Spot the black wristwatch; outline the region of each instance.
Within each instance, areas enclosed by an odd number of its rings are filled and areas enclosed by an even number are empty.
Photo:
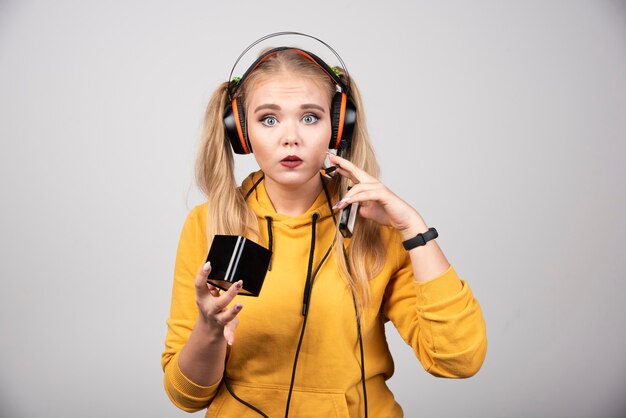
[[[417,234],[415,237],[404,241],[402,243],[404,247],[407,251],[417,247],[425,245],[429,241],[434,239],[438,237],[438,233],[436,229],[431,227],[426,232]]]

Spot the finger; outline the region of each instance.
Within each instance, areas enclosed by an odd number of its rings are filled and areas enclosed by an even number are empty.
[[[234,320],[241,310],[242,310],[243,306],[241,303],[237,303],[220,313],[215,315],[215,319],[218,323],[224,327],[226,327],[230,322]]]
[[[339,168],[334,172],[341,176],[350,180],[352,184],[358,184],[360,183],[356,176],[354,176],[351,172],[344,169]]]
[[[211,295],[215,297],[219,297],[220,295],[220,289],[214,285],[209,282],[208,281],[207,286]]]
[[[357,202],[376,201],[384,204],[391,198],[391,194],[385,186],[378,182],[379,183],[361,183],[355,186],[346,193],[351,202]]]
[[[350,178],[353,182],[357,183],[368,182],[376,181],[376,179],[367,173],[363,170],[359,168],[348,160],[338,156],[329,153],[329,160],[334,164],[339,166],[338,172],[342,175]]]
[[[215,312],[220,312],[226,309],[226,308],[232,301],[237,294],[238,294],[241,289],[243,284],[242,280],[239,281],[230,286],[230,288],[219,296],[215,301]]]
[[[235,330],[239,322],[239,320],[236,316],[234,319],[227,324],[224,328],[224,336],[226,340],[228,345],[233,345],[235,338]]]
[[[382,198],[377,190],[364,190],[349,196],[347,203],[355,203],[357,202],[363,204],[366,202],[377,202],[382,205],[386,205],[386,200]]]
[[[333,209],[342,209],[352,203],[358,202],[362,204],[372,201],[377,201],[384,205],[387,198],[388,189],[379,182],[374,183],[360,183],[351,188],[342,199],[333,206]]]
[[[329,153],[329,159],[332,164],[337,167],[336,173],[344,177],[350,179],[354,183],[359,183],[358,177],[353,173],[355,166],[345,159],[334,155]]]
[[[211,268],[210,262],[206,262],[199,270],[195,279],[195,286],[196,292],[199,297],[207,295],[209,293],[209,289],[207,286],[207,279],[210,272]]]

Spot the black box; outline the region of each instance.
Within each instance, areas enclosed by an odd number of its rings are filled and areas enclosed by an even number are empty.
[[[238,294],[242,295],[259,296],[269,264],[272,252],[258,244],[244,237],[235,235],[215,235],[206,260],[211,262],[211,270],[207,280],[211,284],[223,290],[228,290],[230,286],[239,280],[243,280],[243,287]]]

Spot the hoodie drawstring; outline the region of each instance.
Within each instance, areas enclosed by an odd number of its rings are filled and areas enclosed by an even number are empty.
[[[303,304],[302,315],[307,316],[310,299],[313,281],[312,276],[313,263],[316,238],[316,223],[320,215],[317,213],[312,214],[311,237],[311,241],[308,264],[307,269],[307,273],[303,297]]]
[[[272,252],[273,250],[273,237],[272,226],[273,218],[270,216],[265,216],[266,222],[267,222],[268,240],[268,249],[272,254],[268,265],[268,271],[271,271],[272,265],[273,254]]]

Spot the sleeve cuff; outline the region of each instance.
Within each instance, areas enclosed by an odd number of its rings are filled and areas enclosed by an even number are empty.
[[[431,304],[451,297],[462,291],[463,285],[452,265],[446,271],[439,276],[426,282],[414,282],[416,291],[418,305],[422,305]]]
[[[169,365],[166,369],[166,384],[168,387],[168,393],[175,398],[181,395],[186,398],[190,398],[196,400],[196,401],[209,400],[214,396],[221,382],[221,380],[210,386],[202,386],[193,382],[184,375],[180,369],[178,363],[179,352],[171,360]]]

